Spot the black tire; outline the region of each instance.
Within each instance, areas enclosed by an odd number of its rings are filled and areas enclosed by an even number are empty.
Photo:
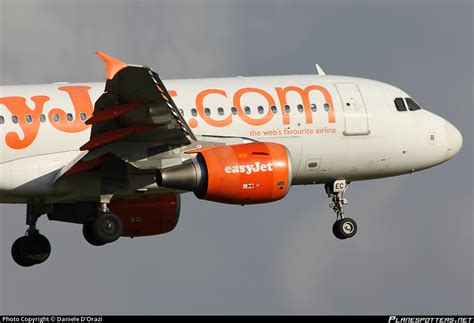
[[[332,230],[334,235],[337,239],[344,240],[345,238],[345,237],[341,235],[339,225],[340,220],[336,220],[338,221],[335,221],[332,227]]]
[[[24,236],[19,238],[13,243],[11,250],[12,257],[15,262],[16,263],[20,266],[25,267],[29,267],[34,265],[35,263],[34,262],[24,258],[21,251],[21,246],[23,242],[26,237]]]
[[[355,221],[353,219],[349,218],[344,218],[344,219],[336,221],[337,225],[337,229],[338,235],[344,239],[350,238],[354,236],[357,232],[357,225]]]
[[[98,241],[102,243],[110,243],[115,241],[122,235],[123,231],[123,224],[121,219],[116,215],[111,212],[99,214],[91,223],[91,233],[94,238]]]
[[[35,234],[28,235],[24,237],[23,243],[20,244],[20,249],[22,256],[29,261],[35,263],[33,264],[38,264],[42,263],[48,259],[50,255],[51,251],[51,246],[49,240],[44,236],[38,233],[33,233]]]
[[[45,261],[49,258],[51,251],[51,246],[48,239],[44,236],[38,233],[30,235],[21,237],[14,242],[11,249],[12,257],[17,264],[24,267],[29,267],[34,265],[39,264]]]
[[[94,219],[92,219],[83,224],[83,235],[86,241],[90,244],[94,246],[101,246],[107,244],[104,242],[102,242],[98,240],[99,239],[94,236],[93,237],[92,228],[92,227]]]

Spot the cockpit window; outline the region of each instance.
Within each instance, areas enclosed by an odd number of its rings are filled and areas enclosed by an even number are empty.
[[[407,105],[410,111],[422,110],[421,109],[421,107],[411,98],[405,98]]]
[[[395,98],[394,102],[396,107],[397,111],[407,111],[407,107],[406,109],[405,103],[403,99],[404,98]]]

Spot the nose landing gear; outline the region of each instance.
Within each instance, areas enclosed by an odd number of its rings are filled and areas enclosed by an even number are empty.
[[[335,237],[342,240],[353,237],[357,231],[357,224],[353,219],[349,218],[344,218],[344,211],[343,209],[344,205],[348,204],[348,200],[344,198],[344,194],[347,189],[348,185],[345,180],[338,180],[334,182],[329,184],[325,184],[325,189],[328,196],[332,201],[329,206],[336,214],[336,220],[332,228]]]

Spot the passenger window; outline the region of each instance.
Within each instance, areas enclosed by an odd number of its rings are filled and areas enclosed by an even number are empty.
[[[325,111],[328,112],[330,111],[330,107],[328,103],[324,103],[324,105],[323,106]]]
[[[237,115],[238,112],[236,107],[232,107],[231,110],[231,111],[233,115]]]
[[[311,111],[314,112],[318,111],[317,110],[317,107],[314,103],[312,104],[311,104],[310,108],[311,106]]]
[[[12,115],[12,121],[14,124],[18,123],[18,117],[14,115],[13,117]]]
[[[86,114],[83,112],[81,112],[80,115],[80,119],[83,121],[85,121],[87,118]]]
[[[304,109],[302,104],[298,104],[297,106],[298,112],[302,113],[304,110]]]
[[[218,113],[220,116],[224,115],[224,109],[221,107],[218,108]]]
[[[278,111],[276,106],[271,106],[271,110],[273,114],[276,114],[277,112]]]
[[[0,124],[4,124],[4,120],[5,121],[3,116],[0,116]]]
[[[25,116],[25,120],[27,123],[31,123],[32,121],[32,116],[31,115],[27,115]]]
[[[251,111],[250,107],[246,106],[245,105],[244,112],[245,110],[245,114],[249,115],[251,112]]]
[[[394,103],[396,107],[397,111],[407,111],[407,108],[406,108],[404,100],[401,98],[395,98]]]
[[[46,120],[46,118],[44,114],[40,114],[39,118],[40,122],[44,123]]]
[[[421,110],[422,108],[411,98],[405,98],[405,100],[410,111],[412,111]]]
[[[73,115],[71,113],[67,113],[66,118],[68,121],[73,121]]]
[[[206,116],[210,116],[211,114],[211,112],[209,108],[205,108],[205,114]]]
[[[286,113],[290,113],[291,111],[291,109],[289,105],[285,105],[284,108],[284,109]]]
[[[53,119],[55,122],[59,122],[60,118],[58,114],[53,114]]]
[[[263,106],[258,106],[258,112],[259,114],[263,114],[264,113],[264,109]]]
[[[191,113],[193,117],[196,117],[197,115],[197,111],[194,107],[192,110],[191,108]]]

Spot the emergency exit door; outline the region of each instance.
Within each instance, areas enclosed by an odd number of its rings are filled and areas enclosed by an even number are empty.
[[[336,83],[335,85],[340,97],[344,113],[345,127],[344,135],[350,136],[355,135],[369,135],[370,133],[367,110],[360,91],[357,85],[353,83]]]

